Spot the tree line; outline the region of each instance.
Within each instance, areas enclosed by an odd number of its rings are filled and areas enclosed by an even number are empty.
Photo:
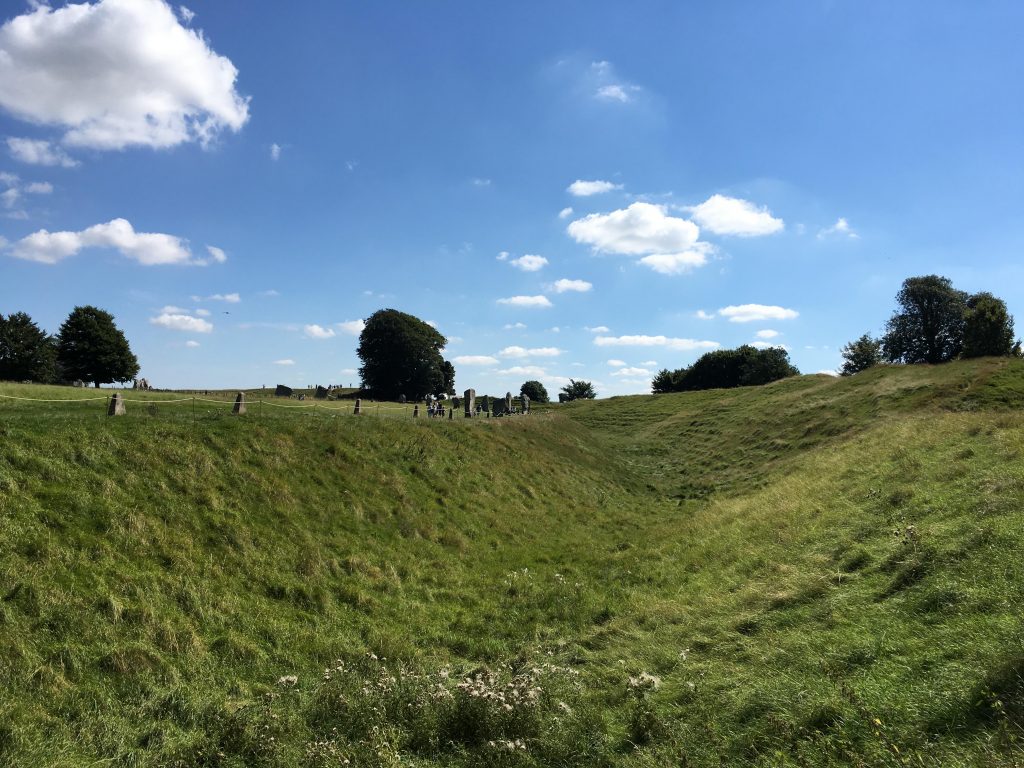
[[[117,327],[111,314],[92,306],[81,306],[74,308],[55,335],[48,335],[26,312],[16,312],[6,316],[0,315],[0,380],[27,381],[38,383],[67,383],[78,380],[90,383],[97,387],[104,383],[127,382],[139,373],[139,364],[123,332]]]
[[[951,279],[935,275],[906,278],[896,298],[899,307],[887,322],[885,332],[879,339],[867,333],[844,346],[841,352],[844,360],[840,375],[852,375],[883,362],[909,364],[937,364],[960,358],[972,358],[986,356],[1021,356],[1021,342],[1014,339],[1014,321],[1003,300],[986,291],[970,294],[953,287]]]

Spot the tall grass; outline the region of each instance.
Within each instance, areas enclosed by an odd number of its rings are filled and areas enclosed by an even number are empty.
[[[985,361],[936,368],[886,369],[840,381],[808,376],[756,389],[613,400],[558,408],[540,418],[422,421],[284,414],[265,419],[161,410],[115,418],[0,403],[0,762],[11,765],[325,766],[330,765],[1016,765],[1024,761],[1024,622],[1021,618],[1024,469],[1019,365]]]

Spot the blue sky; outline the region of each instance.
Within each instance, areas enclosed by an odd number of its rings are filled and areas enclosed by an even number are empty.
[[[752,342],[784,345],[804,373],[837,368],[843,343],[883,327],[904,277],[938,272],[966,291],[991,290],[1018,315],[1024,310],[1024,101],[1023,6],[1018,2],[575,2],[502,4],[213,1],[106,0],[77,6],[0,3],[0,314],[24,310],[53,332],[76,304],[95,304],[113,313],[140,359],[143,375],[160,387],[217,387],[358,382],[357,335],[363,317],[390,306],[432,321],[447,336],[460,390],[515,391],[525,379],[540,379],[553,394],[570,378],[591,380],[601,396],[648,391],[653,372],[687,365],[705,350]]]

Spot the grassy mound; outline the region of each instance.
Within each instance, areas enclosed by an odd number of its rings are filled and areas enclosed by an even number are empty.
[[[102,417],[102,402],[69,405],[0,401],[0,724],[0,761],[13,765],[444,765],[976,765],[1017,765],[1024,759],[1024,621],[1020,614],[1024,536],[1024,365],[984,360],[931,368],[882,368],[843,381],[811,375],[751,389],[615,399],[567,406],[527,418],[441,421],[352,417],[347,410],[272,411],[235,418],[215,403],[197,411],[165,394],[117,419]],[[96,393],[0,384],[0,394],[60,398]]]

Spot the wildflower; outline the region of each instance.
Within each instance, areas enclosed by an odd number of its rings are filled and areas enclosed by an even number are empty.
[[[297,676],[293,675],[286,675],[281,677],[277,680],[277,684],[286,687],[292,687],[296,685],[298,680]]]

